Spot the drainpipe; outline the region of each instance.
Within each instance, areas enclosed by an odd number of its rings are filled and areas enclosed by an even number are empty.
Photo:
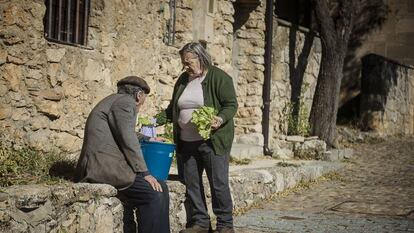
[[[263,101],[264,105],[263,110],[263,115],[262,128],[264,139],[264,144],[263,151],[264,155],[272,156],[273,152],[269,147],[269,124],[270,106],[271,98],[270,100],[271,86],[271,80],[272,74],[271,70],[272,62],[272,48],[273,26],[273,10],[274,0],[266,0],[266,5],[265,22],[266,26],[265,39],[265,45],[264,64],[265,68],[264,73],[263,96]]]
[[[170,0],[169,5],[170,14],[171,14],[168,24],[168,38],[167,44],[170,45],[174,45],[175,43],[175,39],[176,29],[175,31],[176,23],[176,0]]]

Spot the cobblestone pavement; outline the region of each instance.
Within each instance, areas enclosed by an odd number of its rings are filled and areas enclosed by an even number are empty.
[[[268,201],[261,203],[241,216],[235,217],[235,225],[238,233],[279,232],[370,232],[414,232],[414,138],[390,138],[385,141],[368,144],[359,144],[354,146],[354,154],[351,160],[347,162],[344,168],[331,178],[320,180],[310,185],[309,189],[302,189],[285,196],[276,197]]]

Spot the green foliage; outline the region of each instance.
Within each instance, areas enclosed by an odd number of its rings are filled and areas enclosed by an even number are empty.
[[[173,128],[172,123],[168,123],[164,125],[164,133],[158,135],[158,136],[166,139],[165,143],[166,142],[169,143],[173,143],[174,139],[173,141]]]
[[[27,149],[14,150],[8,149],[3,146],[0,146],[0,185],[2,187],[20,184],[29,184],[48,183],[46,184],[61,183],[65,179],[71,179],[75,165],[75,161],[68,161],[63,155],[54,153],[44,153]]]
[[[199,133],[205,140],[209,138],[210,137],[211,129],[211,122],[217,114],[217,110],[211,107],[204,106],[192,112],[192,118],[191,122],[195,124]]]
[[[276,164],[281,167],[300,167],[300,165],[298,164],[290,163],[283,161],[279,162]]]
[[[231,156],[230,157],[230,162],[231,164],[240,165],[246,165],[251,163],[251,159],[246,158],[242,159],[238,159]]]
[[[166,113],[167,112],[164,111],[160,112],[153,117],[157,119],[156,120],[157,125],[163,125],[167,123],[168,123],[172,122],[168,119],[167,120]]]
[[[151,126],[152,124],[150,118],[147,116],[138,116],[138,125],[143,126]]]
[[[294,103],[286,103],[285,107],[283,109],[284,122],[287,123],[287,132],[283,132],[289,135],[298,135],[305,136],[305,137],[310,135],[310,129],[311,129],[309,121],[309,110],[306,105],[304,101],[304,97],[302,94],[299,99],[298,107],[298,111],[296,114],[294,111]],[[306,91],[302,91],[303,94]],[[305,88],[306,90],[306,85]]]

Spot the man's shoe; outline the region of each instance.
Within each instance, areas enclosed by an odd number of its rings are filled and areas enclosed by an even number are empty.
[[[182,230],[178,233],[209,233],[209,228],[204,228],[198,225],[194,225],[190,227]]]
[[[214,233],[235,233],[234,228],[221,228],[216,230],[215,229]]]

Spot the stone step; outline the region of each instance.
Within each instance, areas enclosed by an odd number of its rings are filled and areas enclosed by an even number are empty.
[[[254,145],[247,144],[233,143],[230,155],[233,159],[241,160],[242,159],[252,159],[256,157],[263,156],[263,148],[262,146]]]

